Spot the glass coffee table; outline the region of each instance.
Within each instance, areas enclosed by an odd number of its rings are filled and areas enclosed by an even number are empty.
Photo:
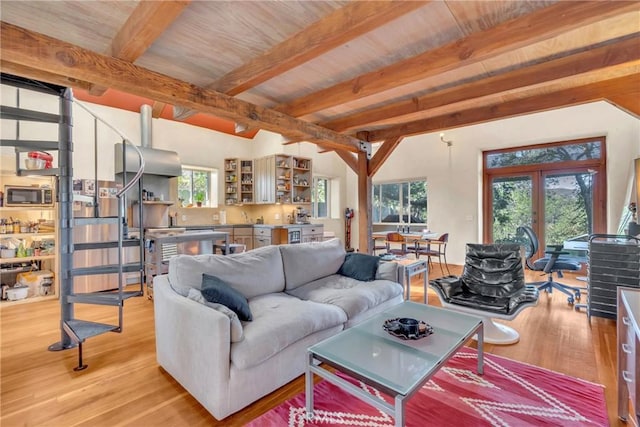
[[[407,301],[379,314],[364,322],[310,347],[308,353],[305,383],[307,419],[313,419],[313,374],[316,374],[362,400],[394,417],[396,426],[405,426],[404,413],[406,401],[415,393],[472,337],[477,334],[478,358],[477,373],[483,374],[483,324],[481,318],[448,310]],[[433,327],[434,334],[416,340],[405,340],[393,336],[383,329],[384,321],[394,318],[412,318],[423,321]],[[364,391],[326,369],[318,362],[323,362],[394,398],[394,405],[390,404]]]

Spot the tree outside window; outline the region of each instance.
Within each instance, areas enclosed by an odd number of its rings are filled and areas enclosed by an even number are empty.
[[[427,188],[425,180],[417,180],[415,181],[407,181],[379,184],[373,185],[373,193],[372,203],[373,207],[372,218],[374,223],[422,224],[427,224]]]
[[[318,177],[314,177],[313,180],[312,203],[312,216],[315,218],[328,218],[330,211],[330,181],[328,178]]]
[[[197,168],[189,167],[182,167],[182,176],[178,177],[178,197],[183,206],[195,205],[199,203],[203,206],[208,207],[217,207],[217,196],[214,191],[217,186],[215,182],[217,175],[216,171],[212,169]]]

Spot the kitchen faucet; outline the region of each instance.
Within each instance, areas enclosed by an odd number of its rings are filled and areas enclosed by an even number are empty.
[[[250,221],[246,212],[245,211],[241,211],[242,214],[244,218],[245,223],[249,224],[250,222]]]

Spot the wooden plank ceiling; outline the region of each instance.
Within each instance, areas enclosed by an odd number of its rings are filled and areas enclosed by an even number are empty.
[[[496,1],[256,1],[153,1],[39,2],[2,0],[1,71],[83,89],[100,97],[108,88],[152,100],[157,116],[167,104],[173,107],[175,119],[183,120],[196,113],[209,114],[236,123],[232,128],[241,135],[261,128],[281,133],[291,142],[305,141],[318,144],[322,149],[358,152],[367,147],[362,142],[388,141],[368,173],[374,173],[404,137],[603,99],[640,118],[640,1],[595,1],[589,2],[534,0]],[[354,170],[359,164],[342,154]]]

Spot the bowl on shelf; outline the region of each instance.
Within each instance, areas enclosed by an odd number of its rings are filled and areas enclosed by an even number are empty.
[[[33,170],[44,169],[46,162],[46,161],[42,159],[32,158],[29,158],[25,159],[25,168],[29,170]]]
[[[15,286],[17,287],[10,288],[6,290],[7,299],[11,301],[21,300],[26,298],[28,294],[28,290],[29,290],[28,286]]]

